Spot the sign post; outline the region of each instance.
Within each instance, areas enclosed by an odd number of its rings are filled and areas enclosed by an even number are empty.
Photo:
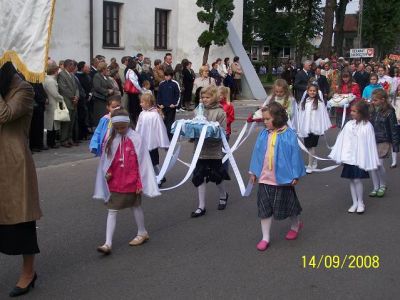
[[[357,49],[350,49],[350,58],[370,58],[374,57],[374,48],[361,48]]]

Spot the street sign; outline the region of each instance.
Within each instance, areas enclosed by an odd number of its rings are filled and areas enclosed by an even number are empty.
[[[350,58],[372,58],[374,55],[374,48],[361,48],[357,49],[350,49]]]

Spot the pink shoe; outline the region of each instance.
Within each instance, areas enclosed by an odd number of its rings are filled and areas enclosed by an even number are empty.
[[[303,222],[300,222],[299,224],[298,231],[292,230],[293,229],[289,230],[289,231],[286,236],[286,240],[293,240],[297,239],[299,232],[303,227]]]
[[[257,245],[257,249],[260,251],[264,251],[268,248],[269,244],[270,243],[264,240],[261,240]]]

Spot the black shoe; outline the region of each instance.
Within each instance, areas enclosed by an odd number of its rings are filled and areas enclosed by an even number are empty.
[[[206,209],[204,209],[198,208],[196,211],[192,212],[191,214],[191,218],[195,218],[205,215],[206,211]],[[201,210],[199,211],[201,212],[197,212],[197,210]]]
[[[158,184],[158,186],[160,189],[162,185],[164,185],[162,184],[166,182],[166,178],[164,176],[160,182],[160,184]]]
[[[39,148],[33,148],[32,147],[31,152],[41,152],[41,149]]]
[[[216,209],[220,210],[224,210],[226,207],[229,196],[228,192],[227,194],[226,192],[226,198],[224,199],[220,199],[220,201],[225,201],[225,203],[220,203],[218,204],[218,208]]]
[[[21,288],[17,286],[16,285],[10,293],[9,296],[12,297],[17,297],[26,294],[30,291],[31,287],[33,289],[35,286],[35,282],[37,278],[37,274],[35,273],[33,278],[31,282],[29,283],[27,287],[23,288]]]

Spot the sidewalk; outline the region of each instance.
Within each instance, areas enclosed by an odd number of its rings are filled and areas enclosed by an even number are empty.
[[[94,154],[90,153],[88,146],[90,141],[84,141],[78,147],[66,148],[61,147],[57,149],[51,149],[33,154],[33,158],[35,162],[36,168],[41,168],[63,164],[67,163],[74,164],[79,161],[94,158]],[[236,120],[233,124],[233,134],[236,134],[242,127],[244,122],[250,113],[254,112],[261,103],[261,101],[253,100],[237,100],[233,102],[235,109],[235,116]],[[176,115],[176,119],[190,119],[193,115],[192,111],[177,113]]]

